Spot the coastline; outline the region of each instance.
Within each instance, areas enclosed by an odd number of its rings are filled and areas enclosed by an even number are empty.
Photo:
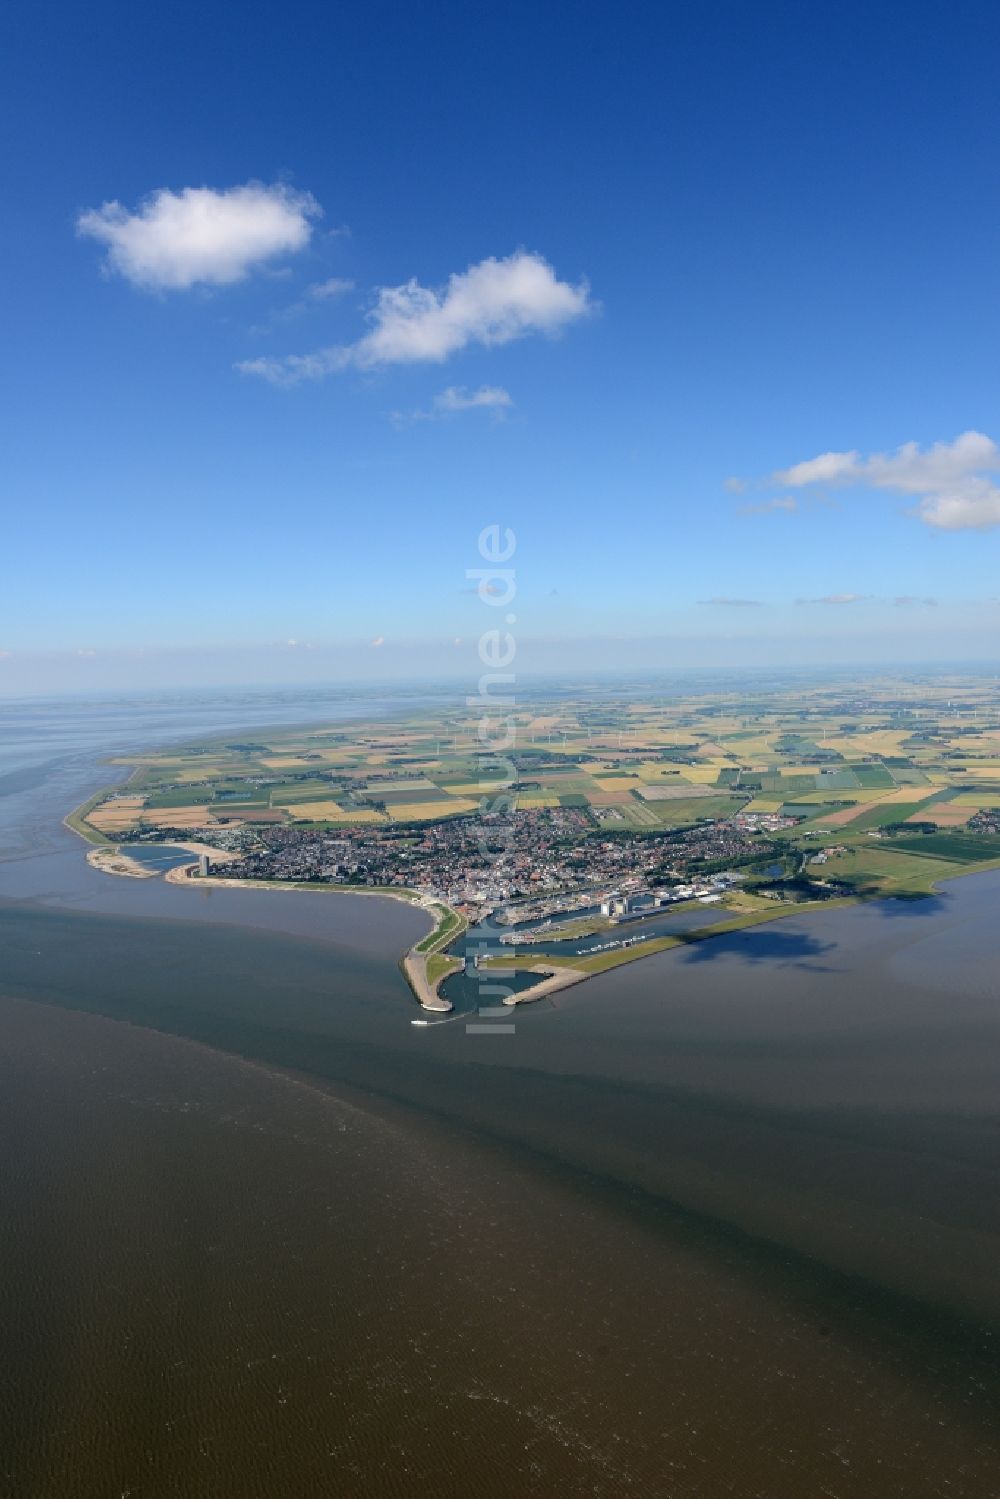
[[[427,955],[419,952],[414,946],[404,956],[400,964],[400,968],[422,1008],[434,1012],[451,1012],[454,1007],[451,1002],[443,998],[439,992],[440,985],[448,975],[447,971],[433,982],[429,980],[427,972]]]
[[[522,991],[512,993],[503,1000],[503,1004],[510,1007],[535,1001],[557,991],[585,981],[593,975],[577,968],[534,961],[523,968],[491,966],[487,970],[492,976],[501,977],[521,971],[544,975],[541,982]]]
[[[103,873],[120,877],[140,879],[155,878],[158,871],[143,866],[127,854],[123,854],[117,846],[90,847],[86,855],[86,863]]]
[[[192,860],[167,871],[164,877],[170,884],[243,889],[304,890],[381,896],[426,910],[434,924],[399,960],[399,969],[420,1008],[441,1014],[455,1008],[439,991],[446,980],[461,969],[463,963],[447,951],[468,925],[467,919],[441,899],[405,887],[361,886],[244,878],[235,873],[200,875],[197,861],[205,855],[214,864],[238,864],[241,856],[200,840],[171,839],[171,845],[191,853]],[[497,955],[485,958],[485,966],[495,974],[520,972],[538,975],[540,981],[505,998],[504,1005],[531,1003],[597,975],[680,946],[724,936],[786,918],[843,905],[863,904],[872,899],[894,899],[892,891],[877,895],[843,894],[822,900],[790,901],[751,911],[721,907],[718,922],[698,930],[651,938],[634,946],[572,958],[530,951],[511,957]],[[105,792],[97,792],[63,818],[64,825],[90,845],[86,861],[100,872],[130,878],[152,878],[158,874],[123,852],[120,845],[85,822],[87,811],[99,802]],[[938,879],[928,878],[923,889],[896,898],[934,896],[940,883],[1000,866],[1000,861],[983,861],[967,868],[953,869]]]
[[[290,881],[272,881],[247,879],[236,876],[202,876],[195,872],[198,867],[196,863],[178,865],[165,873],[164,878],[168,883],[205,888],[229,888],[288,891],[292,890],[349,895],[353,894],[395,900],[408,906],[421,908],[431,914],[428,899],[415,892],[366,887],[328,884],[316,885]],[[399,966],[416,1000],[422,1008],[436,1012],[449,1012],[454,1006],[438,994],[440,985],[449,974],[445,972],[432,982],[427,977],[427,959],[431,954],[418,948],[435,932],[437,921],[404,955]],[[447,912],[447,918],[461,921],[459,914],[440,900],[435,903]],[[179,844],[175,846],[197,849],[199,853],[209,851],[207,846]],[[103,872],[119,872],[108,869]]]
[[[372,896],[398,901],[408,906],[422,908],[432,915],[432,904],[444,912],[444,922],[434,917],[431,927],[401,958],[399,966],[416,1001],[424,1009],[439,1013],[452,1011],[453,1005],[437,992],[451,968],[432,981],[428,980],[426,967],[431,951],[423,947],[442,924],[454,921],[460,934],[468,923],[451,906],[406,889],[246,879],[235,875],[202,877],[198,872],[198,860],[204,854],[217,863],[239,862],[239,855],[200,841],[177,839],[170,845],[194,854],[192,861],[174,867],[162,875],[167,883],[184,886],[288,891],[292,890]],[[97,792],[62,818],[63,825],[88,845],[86,862],[101,873],[122,878],[143,879],[157,878],[161,871],[145,867],[122,851],[120,845],[101,835],[99,844],[83,822],[86,810],[97,803],[104,793]]]

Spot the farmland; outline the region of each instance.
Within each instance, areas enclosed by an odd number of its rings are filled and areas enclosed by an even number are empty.
[[[135,760],[127,784],[96,799],[81,816],[95,832],[118,835],[159,827],[294,822],[340,827],[419,823],[476,813],[500,791],[510,808],[585,807],[599,826],[656,830],[751,811],[802,817],[815,826],[860,833],[911,816],[960,828],[978,811],[1000,803],[1000,708],[995,685],[988,678],[934,678],[731,694],[707,693],[658,700],[584,695],[532,703],[514,716],[515,747],[502,765],[481,756],[473,718],[464,706],[443,706],[431,714],[367,724],[280,731],[243,741],[221,739]]]
[[[693,897],[719,903],[718,920],[690,940],[776,918],[816,902],[928,895],[941,880],[1000,863],[1000,692],[991,678],[930,676],[776,686],[756,691],[530,693],[510,715],[512,745],[502,756],[484,751],[463,695],[421,713],[356,723],[259,731],[118,761],[119,784],[90,799],[66,820],[91,843],[120,844],[189,838],[241,857],[242,878],[415,891],[437,907],[435,929],[416,950],[434,982],[452,965],[444,950],[480,911],[539,897],[545,915],[579,936],[615,926],[614,917],[578,916],[579,909],[615,890],[645,891],[656,906]],[[642,947],[613,942],[570,966],[594,972],[688,938],[652,934]],[[514,965],[531,965],[539,954],[517,952]]]

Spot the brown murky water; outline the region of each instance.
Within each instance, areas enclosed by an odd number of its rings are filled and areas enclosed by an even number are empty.
[[[96,779],[60,718],[60,753],[0,791],[0,1189],[0,1492],[14,1499],[242,1499],[259,1496],[647,1496],[755,1499],[989,1499],[1000,1494],[1000,1090],[1000,990],[996,925],[1000,874],[957,881],[933,903],[836,911],[653,959],[517,1013],[514,1036],[467,1035],[461,1022],[419,1030],[395,962],[423,920],[403,906],[340,896],[191,891],[96,876],[54,814]]]
[[[950,1051],[926,996],[894,1023],[909,1039],[906,1066],[885,1032],[901,995],[868,999],[865,1026],[832,956],[836,947],[899,966],[916,932],[846,912],[824,934],[787,932],[796,952],[728,953],[686,968],[671,955],[576,992],[563,1010],[519,1012],[516,1037],[468,1038],[461,1024],[417,1032],[396,970],[345,904],[324,941],[220,926],[80,915],[20,903],[0,908],[5,1001],[0,1005],[0,1151],[5,1375],[0,1417],[6,1484],[11,1495],[504,1495],[979,1496],[1000,1492],[999,1378],[994,1360],[996,1218],[993,1036],[976,980],[954,992]],[[382,926],[412,913],[372,902]],[[962,1093],[943,1108],[948,1074]],[[843,1015],[828,1008],[840,985]]]

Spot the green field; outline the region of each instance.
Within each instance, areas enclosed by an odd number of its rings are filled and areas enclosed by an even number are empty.
[[[857,784],[862,787],[891,789],[895,784],[892,773],[882,764],[856,764],[849,768],[857,779]]]
[[[426,973],[428,981],[432,986],[449,973],[457,971],[461,966],[460,960],[436,952],[427,957],[426,968]]]
[[[175,808],[208,805],[232,835],[262,816],[317,829],[423,829],[445,819],[478,817],[481,798],[514,783],[526,815],[547,800],[557,815],[572,814],[577,836],[633,833],[653,837],[732,818],[757,793],[761,814],[774,810],[802,821],[781,836],[806,850],[802,832],[817,831],[814,846],[847,846],[822,871],[862,894],[895,889],[913,893],[949,871],[984,866],[1000,856],[996,840],[962,830],[976,809],[975,797],[953,799],[979,787],[986,806],[1000,786],[1000,692],[992,678],[956,675],[929,681],[884,677],[735,691],[697,691],[678,697],[630,699],[597,689],[521,700],[512,714],[514,742],[509,755],[490,757],[477,741],[478,715],[457,691],[454,702],[368,722],[256,730],[135,758],[125,791],[139,798],[132,825],[119,831],[114,811],[100,811],[109,793],[97,795],[68,821],[94,844],[120,841]],[[950,800],[956,822],[931,835],[894,833],[891,842],[867,834]],[[691,794],[662,800],[639,793],[666,785]],[[829,827],[829,816],[854,803],[859,815]],[[906,801],[879,801],[902,786],[912,790]],[[88,819],[94,814],[117,829],[110,836]],[[437,950],[433,933],[424,951]]]
[[[910,838],[899,837],[886,841],[884,847],[911,856],[948,860],[960,864],[978,863],[984,860],[994,861],[1000,859],[1000,835],[994,836],[945,831],[932,834],[925,834]]]

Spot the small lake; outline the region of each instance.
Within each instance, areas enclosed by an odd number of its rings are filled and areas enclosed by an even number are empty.
[[[192,862],[195,857],[190,851],[173,845],[157,844],[126,844],[121,846],[121,852],[145,868],[162,873]]]

